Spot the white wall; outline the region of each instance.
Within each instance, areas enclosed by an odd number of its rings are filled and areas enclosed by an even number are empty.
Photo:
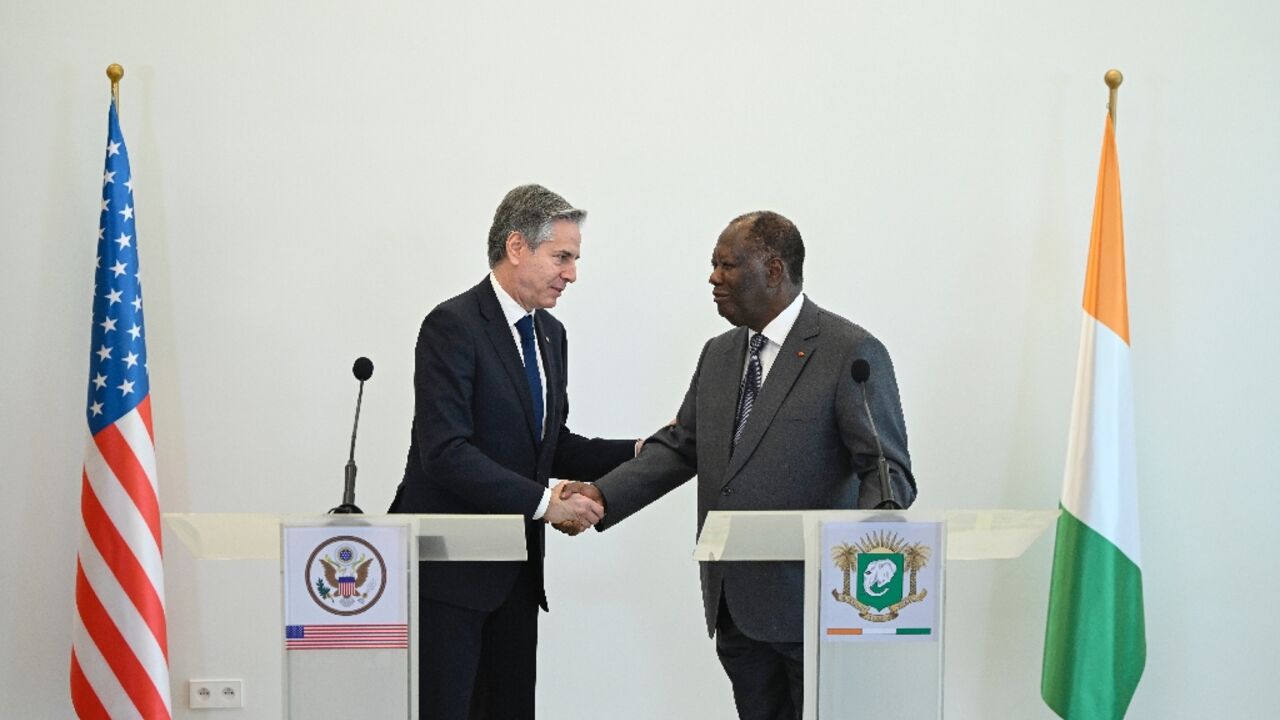
[[[369,510],[385,507],[402,472],[411,415],[412,348],[422,315],[484,275],[484,233],[501,194],[519,182],[540,181],[590,210],[580,279],[556,310],[572,335],[571,427],[594,434],[636,436],[674,413],[703,340],[723,329],[704,285],[711,246],[726,221],[746,209],[773,208],[796,220],[807,241],[809,296],[875,331],[894,353],[924,507],[1051,508],[1057,501],[1070,407],[1083,276],[1109,66],[1126,72],[1119,108],[1139,448],[1149,659],[1132,717],[1265,716],[1276,665],[1276,480],[1264,443],[1280,424],[1276,355],[1280,158],[1277,5],[1253,2],[848,2],[780,8],[776,3],[655,1],[608,7],[603,3],[16,3],[0,5],[0,198],[4,199],[0,294],[0,441],[10,513],[0,538],[9,558],[0,660],[0,716],[64,717],[93,264],[110,61],[126,66],[121,115],[135,174],[163,508],[169,511],[314,511],[337,503],[354,392],[350,360],[366,353],[378,366],[365,395],[358,500]],[[701,623],[693,548],[693,493],[686,487],[608,535],[550,541],[551,614],[542,621],[540,709],[547,717],[732,718],[731,696]],[[1037,693],[1051,539],[1043,538],[1020,561],[953,571],[950,661],[949,718],[1048,717]],[[216,668],[208,658],[272,630],[232,625],[214,638],[171,625],[175,683],[193,675],[246,676],[249,718],[273,716],[272,661]],[[212,581],[237,582],[225,569],[198,570],[172,537],[168,543],[170,603],[190,608]]]

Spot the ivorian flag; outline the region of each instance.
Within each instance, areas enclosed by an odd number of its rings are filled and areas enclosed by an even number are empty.
[[[1083,321],[1061,507],[1057,530],[1048,611],[1041,691],[1043,699],[1058,716],[1071,720],[1123,718],[1145,667],[1146,652],[1139,538],[1129,331],[1119,172],[1113,124],[1109,116],[1105,128],[1083,301]]]

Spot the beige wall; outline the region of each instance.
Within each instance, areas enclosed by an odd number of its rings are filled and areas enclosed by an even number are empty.
[[[1280,163],[1277,5],[1257,2],[805,3],[687,3],[659,0],[616,7],[591,2],[521,3],[7,3],[0,7],[0,189],[4,238],[0,245],[0,440],[11,519],[0,531],[9,558],[0,668],[4,718],[64,716],[91,287],[107,99],[106,64],[125,64],[122,119],[135,173],[163,507],[175,511],[317,511],[337,503],[355,387],[347,368],[362,353],[378,364],[364,397],[359,503],[384,508],[402,471],[411,414],[412,349],[419,321],[432,305],[474,284],[486,271],[482,241],[496,201],[514,184],[538,180],[590,210],[580,279],[557,310],[571,335],[573,428],[595,434],[633,436],[658,426],[676,409],[704,338],[723,330],[704,285],[711,245],[727,219],[748,209],[773,208],[795,219],[807,239],[809,295],[879,334],[896,359],[924,508],[1053,508],[1058,495],[1075,365],[1080,294],[1105,103],[1104,70],[1124,69],[1118,137],[1125,201],[1150,662],[1130,715],[1142,718],[1264,716],[1276,670],[1273,616],[1277,483],[1264,443],[1280,424],[1275,376]],[[686,487],[608,535],[550,541],[551,614],[542,622],[540,708],[547,717],[732,718],[731,696],[701,623],[693,549],[693,495]],[[948,717],[1048,717],[1037,693],[1051,539],[1043,538],[1019,562],[952,569]],[[279,708],[276,657],[226,661],[271,626],[229,623],[215,638],[171,620],[174,683],[193,676],[245,677],[248,717],[271,717]],[[168,591],[173,607],[196,608],[203,592],[238,578],[225,567],[199,569],[170,538]]]

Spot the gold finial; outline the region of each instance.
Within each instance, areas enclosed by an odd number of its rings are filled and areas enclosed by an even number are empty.
[[[1123,75],[1119,70],[1114,68],[1107,71],[1104,75],[1104,81],[1110,90],[1108,108],[1113,126],[1116,122],[1116,108],[1117,104],[1118,88],[1123,81]]]
[[[116,105],[117,113],[119,110],[119,83],[124,75],[124,70],[122,66],[116,63],[111,63],[106,70],[106,74],[111,82],[111,92],[113,101]]]

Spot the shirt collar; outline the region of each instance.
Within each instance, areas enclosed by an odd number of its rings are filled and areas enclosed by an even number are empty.
[[[534,314],[524,310],[515,300],[500,284],[492,272],[489,275],[489,279],[496,295],[508,325],[513,325],[524,317]]]
[[[773,344],[782,345],[785,341],[799,315],[805,298],[804,294],[800,293],[787,308],[782,311],[762,330],[762,334]]]

